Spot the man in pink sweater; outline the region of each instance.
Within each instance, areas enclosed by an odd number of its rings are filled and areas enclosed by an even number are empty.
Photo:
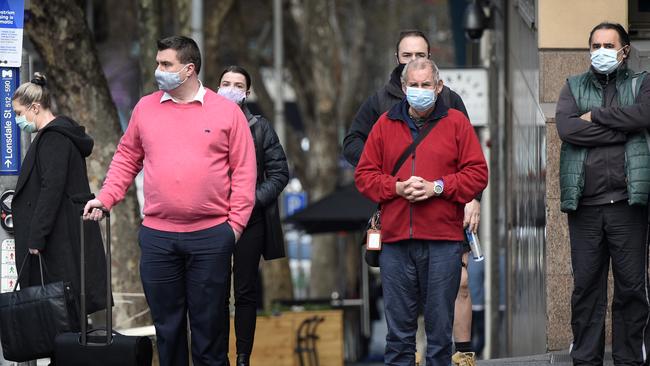
[[[98,197],[87,203],[83,213],[87,219],[101,219],[101,209],[110,209],[122,199],[137,173],[144,168],[145,217],[139,235],[141,254],[140,270],[143,286],[155,326],[161,366],[188,365],[187,322],[189,313],[193,365],[227,365],[228,348],[223,308],[228,292],[230,260],[235,244],[247,223],[255,202],[256,162],[253,141],[244,115],[236,104],[203,87],[197,76],[201,66],[200,50],[191,38],[175,36],[158,41],[156,79],[161,90],[142,98],[133,110],[129,125],[119,144]]]

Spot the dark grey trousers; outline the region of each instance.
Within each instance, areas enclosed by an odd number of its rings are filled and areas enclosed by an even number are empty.
[[[625,201],[612,204],[595,206],[580,206],[578,210],[568,214],[574,287],[571,302],[571,324],[574,338],[571,353],[575,365],[603,365],[605,337],[605,322],[607,307],[607,283],[610,261],[612,266],[614,282],[614,292],[612,308],[612,348],[613,358],[616,365],[645,365],[648,359],[648,322],[649,312],[647,267],[648,263],[648,247],[647,243],[648,215],[646,207],[630,206]]]

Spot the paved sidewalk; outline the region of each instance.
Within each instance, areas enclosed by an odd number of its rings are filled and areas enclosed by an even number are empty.
[[[485,360],[481,360],[477,362],[477,366],[528,366],[545,366],[549,365],[564,366],[572,366],[572,361],[567,350],[565,351],[553,352],[545,354],[521,357]],[[613,366],[613,362],[611,356],[611,352],[607,351],[605,355],[605,359],[604,366]],[[357,364],[345,364],[348,366],[383,366],[383,363],[359,363]]]
[[[477,365],[483,366],[494,365],[513,366],[517,365],[528,366],[543,366],[547,365],[568,366],[572,366],[572,360],[569,354],[568,350],[564,351],[554,352],[540,355],[512,358],[485,360],[478,361]],[[612,362],[611,352],[606,352],[604,366],[613,366],[613,360]]]

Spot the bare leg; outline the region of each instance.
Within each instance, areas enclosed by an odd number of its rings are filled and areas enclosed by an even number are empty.
[[[469,281],[467,267],[469,260],[469,252],[465,252],[462,257],[462,260],[464,264],[461,271],[461,279],[460,286],[455,303],[455,309],[453,329],[453,335],[455,343],[466,342],[471,342],[472,306],[469,288]]]

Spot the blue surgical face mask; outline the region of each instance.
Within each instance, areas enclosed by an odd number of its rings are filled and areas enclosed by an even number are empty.
[[[25,132],[29,133],[33,133],[37,130],[36,126],[34,122],[29,122],[26,117],[25,114],[29,111],[30,107],[20,116],[16,116],[15,120],[18,127]]]
[[[608,74],[617,69],[621,62],[618,59],[618,53],[622,51],[624,48],[618,50],[603,48],[601,47],[591,53],[591,63],[595,70],[603,74]]]
[[[219,87],[218,94],[228,99],[237,104],[241,105],[246,97],[246,91],[242,90],[242,89],[230,86],[225,87]]]
[[[167,92],[173,90],[177,88],[185,82],[188,78],[182,81],[180,74],[187,65],[186,65],[177,72],[168,72],[157,69],[155,71],[155,78],[157,82],[159,89]]]
[[[433,89],[427,89],[411,87],[407,87],[406,94],[407,100],[410,106],[415,110],[419,112],[423,112],[431,108],[435,103],[437,96]]]

